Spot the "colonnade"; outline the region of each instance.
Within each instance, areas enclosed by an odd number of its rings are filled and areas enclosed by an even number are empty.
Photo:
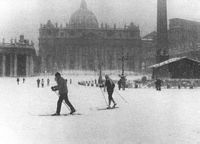
[[[19,59],[18,56],[22,54],[1,54],[1,64],[0,62],[1,70],[1,75],[2,77],[7,76],[13,77],[22,76],[33,76],[34,72],[34,65],[33,56],[29,55],[22,55],[25,56],[25,61]],[[25,69],[25,73],[21,73],[20,70],[21,69],[25,68],[23,69]]]

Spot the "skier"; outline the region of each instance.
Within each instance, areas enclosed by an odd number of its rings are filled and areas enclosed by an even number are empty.
[[[42,78],[41,83],[42,89],[44,86],[44,78],[43,80]]]
[[[20,81],[18,77],[17,79],[17,83],[19,86],[19,81]]]
[[[57,91],[57,90],[59,91],[59,95],[60,95],[58,100],[57,103],[57,109],[55,114],[53,114],[53,116],[60,115],[61,108],[62,102],[64,99],[66,103],[69,106],[71,111],[70,114],[72,114],[76,111],[72,104],[70,102],[68,98],[68,90],[67,86],[66,81],[65,79],[61,77],[60,73],[57,72],[55,75],[55,79],[57,83],[57,86],[55,86],[51,87],[52,91]]]
[[[114,89],[115,85],[111,78],[110,79],[108,75],[105,75],[105,80],[106,78],[105,85],[106,89],[107,87],[108,99],[109,102],[108,109],[112,107],[109,106],[111,105],[111,101],[112,101],[114,105],[113,106],[112,108],[115,108],[116,104],[116,103],[113,98],[112,96]]]
[[[47,85],[48,87],[50,83],[50,79],[48,77],[47,81]]]
[[[37,86],[39,89],[40,85],[40,79],[38,77],[37,82]]]

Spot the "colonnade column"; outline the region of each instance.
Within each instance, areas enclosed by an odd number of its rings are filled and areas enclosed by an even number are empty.
[[[17,54],[15,54],[14,57],[14,75],[16,78],[17,74],[17,62],[18,64],[17,59]]]
[[[12,77],[14,75],[13,68],[13,54],[10,54],[10,76]]]
[[[4,54],[2,57],[2,75],[4,78],[6,71],[6,66],[5,68],[6,64],[6,56]]]

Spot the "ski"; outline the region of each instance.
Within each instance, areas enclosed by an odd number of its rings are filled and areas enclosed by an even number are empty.
[[[70,116],[83,115],[80,113],[75,113],[71,114],[70,113],[66,114],[62,114],[58,115],[50,114],[41,114],[37,116],[50,116],[54,117],[63,116]]]
[[[109,108],[97,108],[97,110],[100,110],[98,111],[103,110],[113,110],[118,108],[120,107],[111,107]]]

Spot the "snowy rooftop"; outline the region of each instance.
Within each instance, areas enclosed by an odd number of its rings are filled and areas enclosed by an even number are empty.
[[[171,63],[182,60],[183,59],[187,59],[195,62],[200,63],[200,61],[185,57],[174,57],[176,58],[172,58],[163,62],[150,66],[148,67],[151,68],[157,68]]]

